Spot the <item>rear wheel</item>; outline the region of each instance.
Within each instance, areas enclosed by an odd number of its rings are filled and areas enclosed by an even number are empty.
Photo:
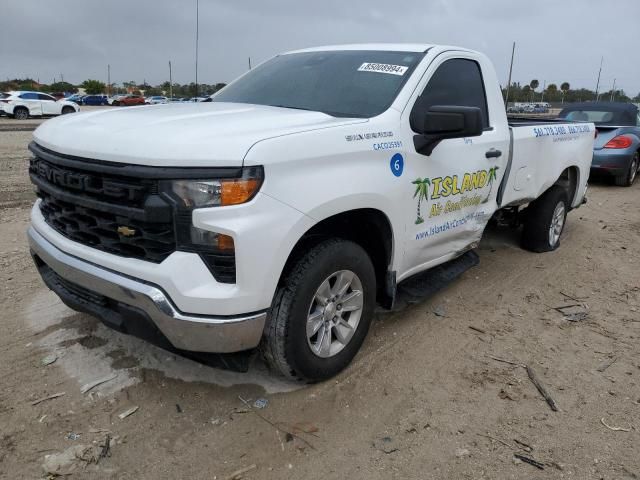
[[[24,120],[28,118],[29,116],[29,112],[27,108],[23,107],[16,107],[13,114],[14,118],[20,120]]]
[[[636,178],[638,171],[640,167],[640,153],[636,152],[633,157],[629,166],[628,170],[625,174],[615,177],[615,184],[618,186],[623,186],[628,187],[632,186]]]
[[[559,186],[553,186],[529,206],[526,212],[526,217],[522,237],[522,245],[525,249],[536,252],[545,252],[554,250],[560,246],[560,238],[565,225],[568,208],[568,204],[567,195],[565,189]]]
[[[348,366],[362,344],[367,334],[375,305],[376,279],[373,265],[367,253],[358,245],[352,242],[338,239],[330,239],[316,245],[297,260],[277,292],[270,310],[268,324],[261,347],[264,358],[270,367],[289,378],[313,382],[332,377]]]

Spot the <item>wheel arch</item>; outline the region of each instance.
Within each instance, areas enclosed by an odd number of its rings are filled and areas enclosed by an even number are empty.
[[[554,184],[550,188],[556,185],[558,185],[565,189],[569,203],[569,209],[571,209],[575,202],[578,191],[578,186],[581,182],[580,174],[580,170],[576,165],[565,168]]]
[[[371,258],[376,274],[377,293],[376,297],[378,302],[385,306],[390,306],[395,292],[395,275],[390,270],[393,260],[395,246],[392,225],[387,215],[379,209],[371,208],[356,208],[329,216],[319,221],[306,231],[298,240],[291,251],[284,265],[278,284],[281,285],[297,260],[313,245],[328,238],[340,238],[351,241],[361,246]]]

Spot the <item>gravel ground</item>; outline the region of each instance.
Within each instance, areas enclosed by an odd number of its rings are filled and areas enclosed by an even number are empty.
[[[440,293],[393,313],[378,314],[364,348],[350,368],[331,381],[315,385],[290,384],[270,375],[257,362],[248,374],[229,373],[197,364],[109,330],[88,316],[67,310],[43,285],[30,261],[24,234],[33,195],[27,176],[29,132],[0,131],[0,242],[2,325],[0,354],[0,478],[45,478],[43,463],[55,467],[56,454],[75,447],[70,478],[94,479],[227,478],[245,468],[242,478],[371,479],[407,478],[462,479],[631,479],[640,477],[640,272],[640,184],[624,189],[601,183],[589,187],[589,203],[571,214],[559,251],[536,255],[519,249],[515,231],[490,228],[478,251],[482,262]],[[527,376],[526,369],[493,358],[530,365],[557,403],[560,411],[552,411]],[[570,317],[554,308],[577,304],[572,311],[587,314]],[[258,398],[268,399],[266,409],[247,408]],[[515,458],[514,453],[536,460],[542,469]],[[83,394],[80,390],[98,379],[107,381]],[[136,411],[122,420],[119,415],[136,407]],[[36,404],[43,397],[63,394]]]

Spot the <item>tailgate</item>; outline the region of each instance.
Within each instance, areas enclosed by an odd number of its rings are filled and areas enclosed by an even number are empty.
[[[585,191],[593,154],[595,127],[593,123],[559,123],[555,123],[517,126],[511,127],[512,145],[507,171],[508,175],[503,191],[501,206],[520,205],[534,200],[555,183],[567,167],[577,167],[579,171],[578,186],[575,197],[570,199],[572,207],[579,206]]]

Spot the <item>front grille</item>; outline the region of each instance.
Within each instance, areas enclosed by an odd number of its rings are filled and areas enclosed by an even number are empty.
[[[30,177],[38,189],[38,196],[42,199],[40,209],[47,224],[66,237],[74,241],[112,254],[159,263],[176,250],[176,245],[172,206],[158,195],[158,180],[107,174],[99,170],[102,165],[86,161],[81,163],[63,156],[58,159],[57,154],[37,147],[31,149],[36,156],[30,161]]]
[[[154,262],[160,262],[175,250],[175,237],[171,223],[149,223],[136,220],[93,208],[88,208],[58,199],[54,196],[42,191],[39,196],[42,200],[40,208],[47,223],[57,231],[72,240],[112,254],[142,259]],[[135,232],[128,237],[117,232],[122,227],[126,227],[126,232]]]
[[[40,209],[47,224],[64,236],[74,241],[115,255],[160,263],[176,250],[198,253],[217,281],[223,283],[236,283],[236,263],[234,254],[216,252],[209,248],[198,248],[182,241],[178,244],[176,237],[183,237],[191,225],[192,210],[180,208],[165,194],[160,193],[160,181],[166,179],[197,178],[238,178],[243,170],[231,168],[211,169],[173,167],[161,168],[99,161],[60,154],[33,143],[29,147],[34,155],[30,162],[29,173],[41,199]],[[184,234],[176,236],[176,230]]]

